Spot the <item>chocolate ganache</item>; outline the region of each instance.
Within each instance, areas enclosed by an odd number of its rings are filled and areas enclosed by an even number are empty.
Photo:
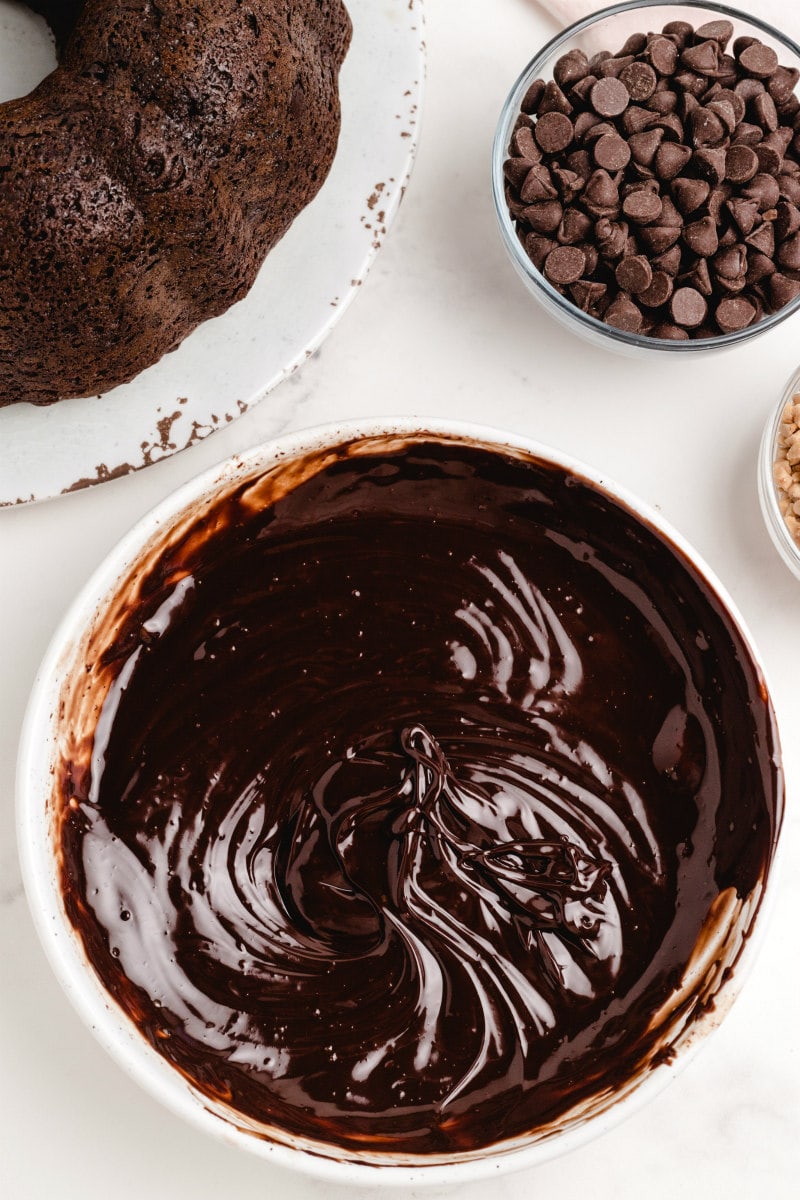
[[[771,709],[751,656],[712,588],[670,541],[589,482],[521,453],[430,437],[322,450],[231,489],[177,529],[128,579],[89,646],[80,698],[65,715],[74,735],[59,772],[61,876],[66,909],[103,984],[152,1045],[205,1095],[255,1127],[355,1151],[449,1156],[556,1126],[566,1115],[612,1094],[671,1054],[671,1037],[712,1002],[714,987],[688,988],[684,975],[703,953],[719,967],[714,928],[732,908],[757,904],[780,820],[780,779]]]

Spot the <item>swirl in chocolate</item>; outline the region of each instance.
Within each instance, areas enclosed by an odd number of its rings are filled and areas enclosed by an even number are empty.
[[[345,445],[236,488],[178,531],[120,591],[116,607],[90,646],[89,691],[100,712],[62,764],[62,880],[67,910],[103,983],[152,1044],[205,1094],[260,1126],[350,1150],[452,1155],[549,1127],[657,1062],[702,1002],[681,983],[721,904],[757,902],[779,821],[775,742],[769,706],[750,656],[711,588],[667,540],[591,484],[538,461],[454,441],[413,440],[381,446]]]

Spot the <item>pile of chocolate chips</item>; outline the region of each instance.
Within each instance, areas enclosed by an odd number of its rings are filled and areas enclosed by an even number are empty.
[[[728,20],[715,20],[696,29],[684,21],[669,22],[660,33],[632,34],[618,53],[600,52],[590,59],[576,48],[556,61],[553,81],[534,80],[523,99],[505,167],[507,204],[529,257],[552,285],[581,309],[619,329],[665,339],[711,338],[744,328],[786,305],[800,292],[800,105],[794,90],[800,71],[780,65],[774,50],[753,37],[738,37],[727,52],[734,28]]]

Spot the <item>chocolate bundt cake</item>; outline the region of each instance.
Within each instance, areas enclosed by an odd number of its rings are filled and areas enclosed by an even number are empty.
[[[322,185],[334,157],[339,129],[338,73],[350,40],[351,24],[341,0],[26,0],[49,21],[57,42],[58,66],[29,96],[0,105],[0,406],[22,400],[38,404],[102,392],[129,380],[177,345],[201,322],[223,312],[246,294],[267,254]]]

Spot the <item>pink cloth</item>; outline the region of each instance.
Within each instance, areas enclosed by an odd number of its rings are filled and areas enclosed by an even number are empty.
[[[794,5],[787,4],[785,0],[752,0],[741,8],[770,23],[796,40],[800,39],[800,13]],[[540,7],[551,14],[561,26],[567,26],[591,13],[609,6],[609,0],[536,0]]]

